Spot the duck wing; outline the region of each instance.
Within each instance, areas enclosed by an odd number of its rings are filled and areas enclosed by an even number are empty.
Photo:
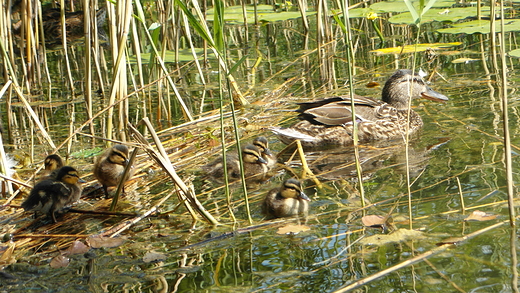
[[[339,96],[331,98],[312,102],[299,103],[300,109],[298,110],[300,119],[309,121],[314,124],[318,124],[330,126],[335,126],[344,125],[352,122],[352,111],[351,113],[352,102],[349,96]],[[379,109],[382,106],[387,104],[381,101],[376,100],[369,97],[354,95],[353,101],[355,108],[356,119],[360,121],[371,121],[376,119],[380,116]]]

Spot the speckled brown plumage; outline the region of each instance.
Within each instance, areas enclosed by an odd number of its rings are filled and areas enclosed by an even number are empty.
[[[404,136],[408,128],[408,133],[412,134],[422,127],[423,123],[421,117],[411,109],[408,123],[408,104],[411,92],[411,98],[421,97],[436,101],[447,101],[447,97],[431,89],[418,74],[414,74],[409,70],[398,70],[386,82],[382,92],[382,100],[376,100],[372,98],[354,95],[355,110],[359,141],[381,140]],[[310,147],[317,147],[335,145],[351,145],[353,128],[350,96],[340,96],[317,101],[300,103],[299,118],[303,120],[288,128],[272,127],[273,132],[285,143],[290,143],[299,138],[303,146]]]
[[[252,143],[254,145],[260,150],[262,158],[267,161],[267,166],[270,170],[271,169],[275,167],[277,162],[277,157],[271,152],[269,148],[269,144],[267,138],[263,136],[258,136],[260,137],[255,138]]]
[[[56,222],[55,213],[79,200],[83,188],[78,184],[79,178],[78,172],[72,167],[68,166],[65,166],[52,173],[56,177],[43,180],[36,184],[32,190],[28,198],[21,205],[25,211],[32,211],[45,213],[52,218],[53,222]]]
[[[93,173],[96,179],[102,184],[106,197],[109,198],[108,187],[118,185],[122,178],[125,168],[129,162],[128,159],[129,151],[127,147],[123,145],[115,145],[108,149],[101,155],[97,158],[93,169]],[[125,182],[133,175],[134,171],[132,166],[124,180]],[[125,192],[123,186],[123,193]]]
[[[309,203],[310,199],[303,193],[300,182],[295,179],[287,179],[281,186],[281,187],[270,190],[263,202],[262,209],[264,214],[271,218],[288,217],[299,215],[306,216],[309,210]]]
[[[268,171],[267,162],[262,158],[260,149],[253,145],[250,144],[243,147],[241,152],[244,169],[244,174],[246,178],[262,180],[267,172]],[[221,179],[224,177],[224,172],[226,172],[231,179],[236,179],[240,178],[240,165],[239,158],[237,153],[228,153],[226,156],[226,168],[225,170],[222,157],[206,165],[202,168],[204,172],[214,178]]]

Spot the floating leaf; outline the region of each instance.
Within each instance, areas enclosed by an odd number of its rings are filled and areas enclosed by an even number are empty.
[[[410,12],[405,2],[401,0],[396,0],[394,1],[384,1],[376,3],[370,5],[370,9],[379,12],[383,13],[390,12]],[[433,7],[437,7],[438,8],[442,7],[444,8],[453,6],[453,1],[449,0],[439,0],[434,3]],[[419,1],[415,1],[413,4],[417,11],[419,11]]]
[[[369,236],[364,238],[360,240],[360,243],[364,245],[373,245],[380,246],[392,243],[397,243],[412,239],[416,240],[425,238],[424,233],[419,231],[413,230],[403,229],[399,229],[394,232],[390,234],[381,234]]]
[[[83,243],[83,242],[77,240],[72,243],[72,245],[61,255],[66,255],[83,254],[89,251],[90,249],[91,248]]]
[[[68,257],[62,255],[58,255],[51,260],[50,264],[51,268],[60,268],[69,266],[70,260]]]
[[[497,218],[497,215],[495,215],[476,210],[477,211],[473,211],[465,220],[466,221],[486,221],[493,220]]]
[[[259,22],[269,22],[280,21],[299,18],[303,15],[298,11],[276,11],[272,5],[256,5],[256,12]],[[230,6],[225,8],[224,13],[224,21],[237,24],[244,24],[244,19],[243,8],[240,4],[239,6]],[[253,5],[246,5],[246,21],[251,24],[255,22],[255,9]],[[214,9],[209,9],[206,14],[207,20],[212,22],[214,19]],[[308,16],[316,14],[316,12],[306,12],[307,17]]]
[[[164,254],[163,254],[155,252],[148,252],[144,255],[143,260],[146,264],[147,263],[166,260],[165,259],[168,257]]]
[[[92,235],[94,236],[89,236],[87,239],[87,243],[93,248],[99,248],[103,247],[108,248],[116,247],[121,245],[124,243],[125,239],[121,238],[111,238],[105,237],[98,235]]]
[[[436,21],[441,22],[449,21],[450,22],[455,22],[471,17],[477,17],[477,7],[462,7],[460,8],[438,9],[431,9],[424,14],[421,18],[421,23],[427,23]],[[415,23],[410,12],[407,12],[393,16],[388,19],[389,22],[395,24],[413,24]],[[482,16],[489,16],[490,12],[490,7],[482,7]]]
[[[310,230],[310,227],[303,225],[296,225],[290,224],[283,227],[280,227],[277,232],[277,234],[296,234]]]
[[[508,53],[510,55],[508,56],[520,58],[520,49],[517,49],[513,50]]]
[[[384,217],[377,215],[369,215],[362,217],[362,224],[368,227],[382,227],[384,224],[385,226],[386,218],[387,217]]]
[[[486,34],[490,33],[490,20],[476,20],[472,21],[466,22],[461,23],[453,24],[451,28],[438,29],[437,32],[441,33],[458,34],[472,34],[477,33]],[[505,32],[516,31],[520,31],[520,19],[506,19],[504,28]],[[495,23],[496,27],[496,31],[499,33],[501,25],[498,19]]]
[[[387,48],[369,51],[371,52],[377,54],[375,55],[396,54],[406,53],[421,52],[425,51],[428,49],[440,49],[452,47],[461,45],[461,42],[454,42],[450,43],[425,43],[414,45],[409,45],[397,47]]]

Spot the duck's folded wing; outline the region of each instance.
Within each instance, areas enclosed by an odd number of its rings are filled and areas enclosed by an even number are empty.
[[[352,114],[351,110],[352,106],[352,101],[349,96],[342,96],[314,102],[304,103],[300,103],[299,116],[300,118],[315,123],[331,126],[345,125],[352,122]],[[356,115],[357,122],[371,121],[377,118],[378,114],[378,110],[381,105],[386,104],[371,98],[355,95],[353,99]]]

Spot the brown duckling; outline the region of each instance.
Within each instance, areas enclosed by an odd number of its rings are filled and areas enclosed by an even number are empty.
[[[117,186],[121,180],[125,169],[128,163],[129,151],[126,146],[117,144],[108,149],[101,155],[97,158],[93,168],[93,173],[95,177],[102,185],[106,198],[109,198],[108,187],[111,186]],[[132,168],[124,179],[125,183],[133,175],[134,171],[133,167],[129,167]],[[125,192],[123,186],[123,193]]]
[[[288,217],[300,215],[305,216],[308,214],[309,207],[308,202],[310,199],[302,190],[301,183],[297,180],[292,178],[287,180],[278,188],[273,189],[269,191],[263,203],[262,210],[267,216],[275,218],[284,217]]]
[[[244,169],[244,176],[247,178],[253,177],[255,179],[263,179],[268,170],[267,161],[262,158],[260,149],[254,145],[248,144],[243,147],[241,152]],[[236,179],[240,178],[240,161],[237,153],[231,153],[226,156],[226,165],[228,176],[231,178]],[[203,170],[211,176],[219,179],[224,177],[224,165],[221,157],[213,162],[203,167]]]
[[[277,162],[277,158],[269,149],[269,144],[267,139],[263,136],[259,136],[253,140],[252,144],[256,146],[261,151],[261,155],[264,160],[266,160],[268,169],[271,169],[275,167]]]
[[[56,177],[43,180],[36,184],[30,193],[28,198],[21,205],[25,211],[32,211],[45,213],[56,223],[56,218],[55,213],[79,200],[82,190],[78,173],[73,167],[68,166],[64,166],[52,173]]]
[[[51,154],[46,157],[44,161],[44,171],[42,176],[42,180],[51,178],[54,177],[50,174],[54,171],[63,167],[63,161],[61,157],[59,155],[55,154]]]
[[[410,99],[421,97],[435,101],[447,101],[447,97],[431,89],[417,73],[412,74],[412,70],[397,70],[386,82],[382,92],[382,100],[376,100],[372,98],[354,95],[354,103],[357,126],[358,140],[364,142],[368,141],[385,140],[405,136],[407,129],[409,134],[415,133],[423,124],[421,117],[412,109],[408,118],[408,105]],[[272,131],[287,145],[298,138],[304,147],[318,147],[336,145],[351,145],[353,138],[353,125],[351,108],[352,104],[350,96],[339,96],[318,101],[299,103],[300,109],[298,110],[301,121],[288,128],[273,127]]]

